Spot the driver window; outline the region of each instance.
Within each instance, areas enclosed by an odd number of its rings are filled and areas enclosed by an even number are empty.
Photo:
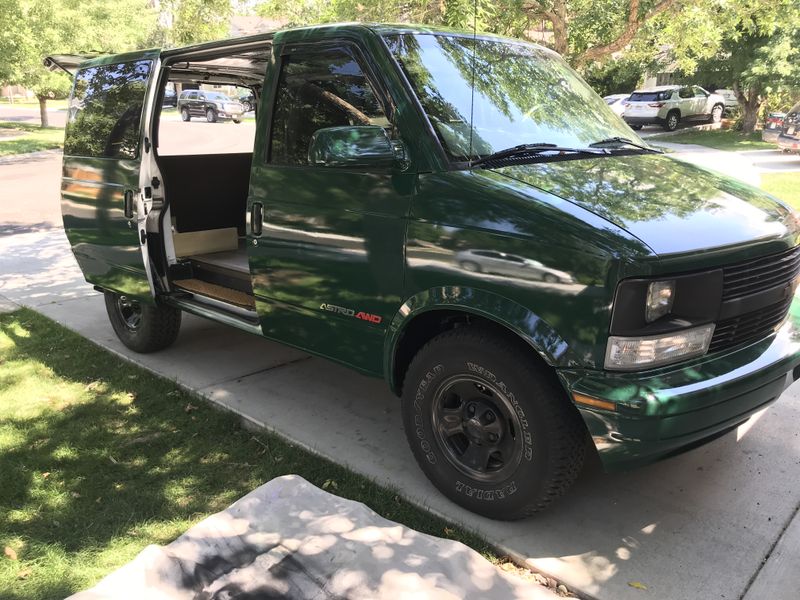
[[[706,98],[707,94],[700,88],[696,87],[694,87],[695,95],[695,97],[702,98]]]
[[[308,151],[313,134],[319,129],[330,127],[360,125],[375,125],[388,128],[389,123],[372,87],[360,66],[349,54],[341,50],[331,50],[314,54],[294,54],[284,57],[279,80],[270,140],[270,162],[274,164],[293,165],[308,165]]]

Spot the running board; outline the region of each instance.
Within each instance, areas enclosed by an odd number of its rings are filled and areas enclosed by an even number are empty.
[[[166,301],[171,305],[191,314],[226,324],[257,335],[262,336],[263,332],[259,320],[249,318],[237,315],[219,308],[214,308],[197,301],[174,298],[170,298]]]

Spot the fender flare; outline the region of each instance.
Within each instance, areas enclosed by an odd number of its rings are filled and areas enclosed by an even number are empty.
[[[403,333],[411,322],[419,315],[436,310],[454,310],[482,317],[495,323],[515,334],[524,341],[551,367],[561,367],[579,364],[572,354],[570,346],[546,320],[521,304],[490,291],[462,286],[442,286],[418,292],[404,302],[391,320],[384,342],[384,375],[392,391],[397,394],[397,382],[395,376],[396,353]]]

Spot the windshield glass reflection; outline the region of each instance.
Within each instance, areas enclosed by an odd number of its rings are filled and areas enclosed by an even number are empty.
[[[531,44],[447,35],[409,34],[388,37],[387,42],[407,75],[447,152],[457,160],[471,160],[520,144],[546,142],[568,147],[586,147],[592,142],[618,136],[642,142],[632,131],[580,77],[557,55],[548,49]],[[474,79],[475,91],[474,104],[472,94],[473,68],[473,47],[475,59]]]

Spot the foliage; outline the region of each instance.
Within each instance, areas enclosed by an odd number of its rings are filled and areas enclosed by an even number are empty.
[[[794,0],[759,0],[752,2],[742,0],[729,15],[717,50],[714,55],[698,62],[697,76],[729,82],[736,93],[742,110],[742,127],[745,132],[752,132],[757,122],[760,109],[770,95],[800,86],[800,4]]]
[[[230,17],[234,15],[231,0],[165,0],[162,5],[162,9],[167,25],[160,28],[160,39],[155,40],[160,46],[181,46],[223,38],[228,34]]]
[[[0,37],[0,80],[10,84],[18,84],[33,90],[39,99],[42,110],[43,126],[46,122],[45,102],[49,98],[66,97],[72,80],[64,73],[50,72],[42,66],[42,59],[49,54],[66,53],[114,53],[139,47],[155,28],[155,13],[150,7],[149,0],[88,0],[81,2],[70,0],[0,0],[6,22]]]
[[[272,478],[292,472],[340,496],[364,502],[382,515],[418,530],[464,542],[498,560],[484,541],[401,499],[396,493],[267,432],[252,433],[243,428],[236,416],[216,410],[189,392],[106,351],[57,324],[27,309],[0,316],[0,541],[12,550],[15,559],[0,557],[0,586],[4,598],[45,600],[62,598],[90,585],[128,561],[149,544],[166,544],[207,515],[223,509],[236,499]]]

